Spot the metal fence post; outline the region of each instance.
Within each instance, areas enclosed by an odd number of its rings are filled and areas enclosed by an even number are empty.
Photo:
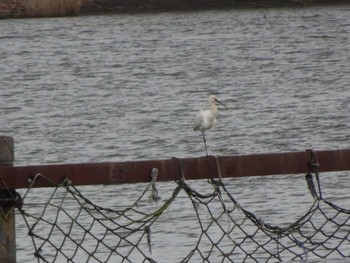
[[[0,202],[0,263],[16,263],[16,246],[15,223],[15,210],[13,207],[6,205],[6,202]],[[14,141],[12,137],[6,136],[0,136],[0,166],[13,166],[14,158]],[[8,190],[0,190],[0,201],[3,200],[9,199],[13,197]]]

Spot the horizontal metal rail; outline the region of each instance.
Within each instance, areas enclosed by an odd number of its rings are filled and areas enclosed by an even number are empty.
[[[192,158],[139,161],[99,163],[85,163],[44,165],[9,167],[0,167],[0,188],[27,188],[31,179],[33,179],[36,174],[40,173],[49,178],[53,182],[59,184],[66,178],[72,181],[74,185],[117,184],[148,182],[151,180],[151,170],[156,167],[159,171],[158,181],[171,181],[178,180],[183,176],[186,180],[199,179],[218,178],[220,173],[223,178],[233,177],[254,176],[274,175],[283,174],[295,174],[306,173],[310,168],[311,154],[308,150],[303,152],[275,153],[234,156],[222,156],[218,157],[210,156]],[[350,149],[344,149],[342,150],[314,151],[315,155],[319,164],[318,170],[321,172],[340,171],[350,170]],[[45,180],[39,180],[34,187],[49,187],[53,184]]]

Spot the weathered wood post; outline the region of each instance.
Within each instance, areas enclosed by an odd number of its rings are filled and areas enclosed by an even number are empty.
[[[16,263],[16,252],[15,219],[15,209],[13,209],[12,205],[8,205],[7,200],[13,198],[13,194],[7,190],[0,190],[0,263]],[[0,166],[13,166],[14,158],[14,141],[12,137],[6,136],[0,136]],[[0,181],[1,185],[3,183]]]

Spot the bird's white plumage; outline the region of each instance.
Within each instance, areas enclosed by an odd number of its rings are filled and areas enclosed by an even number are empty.
[[[200,110],[195,117],[194,121],[194,125],[193,127],[195,131],[199,130],[199,131],[203,132],[211,128],[216,122],[217,113],[217,109],[216,102],[218,101],[216,97],[214,95],[210,95],[208,100],[210,108],[211,109],[204,110]]]
[[[211,110],[200,110],[195,117],[194,122],[194,131],[196,131],[198,130],[202,132],[211,128],[216,122],[216,116],[217,114],[212,112]]]
[[[204,110],[200,110],[195,117],[194,120],[193,130],[195,131],[199,131],[202,133],[203,139],[205,146],[207,156],[208,154],[206,145],[206,141],[205,137],[204,132],[212,127],[216,122],[217,112],[217,108],[216,103],[222,104],[225,108],[229,109],[217,99],[214,95],[210,95],[208,100],[210,108],[211,109]]]

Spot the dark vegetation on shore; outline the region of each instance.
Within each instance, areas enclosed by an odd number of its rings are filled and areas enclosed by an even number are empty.
[[[165,11],[186,11],[208,9],[250,8],[288,7],[302,7],[320,5],[350,4],[348,0],[32,0],[28,1],[24,0],[0,0],[0,18],[40,17],[76,16],[83,14],[93,14],[111,12],[132,12]]]

